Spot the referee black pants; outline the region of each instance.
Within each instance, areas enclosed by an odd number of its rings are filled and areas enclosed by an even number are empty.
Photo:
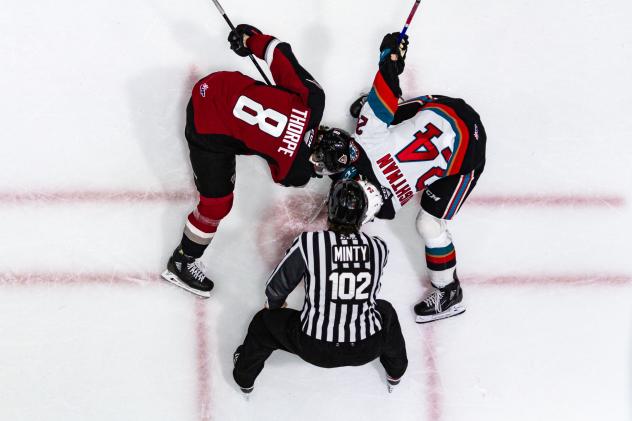
[[[248,388],[253,386],[256,378],[262,370],[265,362],[272,352],[278,349],[295,354],[307,362],[317,366],[327,368],[364,365],[379,357],[387,374],[393,378],[400,378],[404,373],[408,364],[404,340],[396,312],[390,303],[384,300],[377,300],[377,308],[382,316],[383,326],[382,330],[366,339],[355,343],[339,343],[316,340],[301,331],[300,311],[291,309],[262,310],[255,315],[250,325],[233,372],[234,379],[240,387]]]

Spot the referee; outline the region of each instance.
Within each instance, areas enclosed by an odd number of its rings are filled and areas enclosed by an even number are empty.
[[[373,216],[366,213],[376,200],[381,200],[375,187],[364,181],[342,180],[333,185],[328,202],[328,231],[305,232],[298,236],[269,279],[266,289],[267,306],[254,316],[243,344],[235,351],[233,377],[244,393],[251,393],[256,378],[264,367],[264,363],[274,350],[281,349],[295,354],[310,363],[322,367],[359,366],[379,358],[386,371],[389,391],[397,384],[407,368],[407,359],[404,341],[396,312],[389,302],[377,299],[383,269],[387,262],[388,248],[381,238],[369,236],[359,231],[361,224]],[[302,311],[284,308],[287,297],[301,281],[305,280],[305,299]]]

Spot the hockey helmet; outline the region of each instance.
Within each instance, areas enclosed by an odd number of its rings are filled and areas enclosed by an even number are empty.
[[[383,198],[378,187],[377,187],[365,179],[355,181],[362,187],[362,188],[367,199],[367,207],[364,219],[363,218],[362,225],[372,220],[375,216],[380,210],[383,204]]]
[[[340,180],[333,184],[329,194],[328,205],[328,222],[332,224],[352,227],[357,229],[363,224],[371,220],[382,206],[382,197],[377,188],[372,184],[365,180],[350,180]]]
[[[321,126],[318,131],[316,139],[316,144],[309,159],[314,166],[315,172],[319,175],[328,175],[340,173],[345,170],[350,163],[350,156],[349,147],[352,137],[345,131],[340,129]]]

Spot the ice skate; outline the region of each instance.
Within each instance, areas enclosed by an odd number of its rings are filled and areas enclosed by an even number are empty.
[[[396,386],[400,383],[401,379],[402,378],[398,378],[396,379],[391,377],[387,375],[387,379],[386,377],[387,383],[387,387],[388,393],[392,393],[395,387]]]
[[[443,288],[434,287],[433,291],[414,307],[417,323],[426,323],[458,315],[464,312],[466,308],[462,302],[463,296],[459,281],[455,273],[454,281]]]
[[[249,397],[254,388],[254,386],[248,387],[248,388],[240,386],[240,390],[244,395],[245,400],[249,400]],[[240,354],[243,348],[243,345],[239,345],[233,355],[233,366],[235,367]]]
[[[204,274],[204,269],[201,263],[194,258],[186,255],[178,247],[168,262],[167,269],[160,275],[167,281],[201,297],[210,298],[210,292],[214,286],[213,282]]]

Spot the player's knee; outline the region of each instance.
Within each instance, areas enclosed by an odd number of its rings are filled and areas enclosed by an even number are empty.
[[[446,224],[444,220],[439,219],[431,215],[422,209],[419,211],[416,222],[416,226],[417,230],[421,237],[425,240],[431,240],[442,236],[447,230]]]

